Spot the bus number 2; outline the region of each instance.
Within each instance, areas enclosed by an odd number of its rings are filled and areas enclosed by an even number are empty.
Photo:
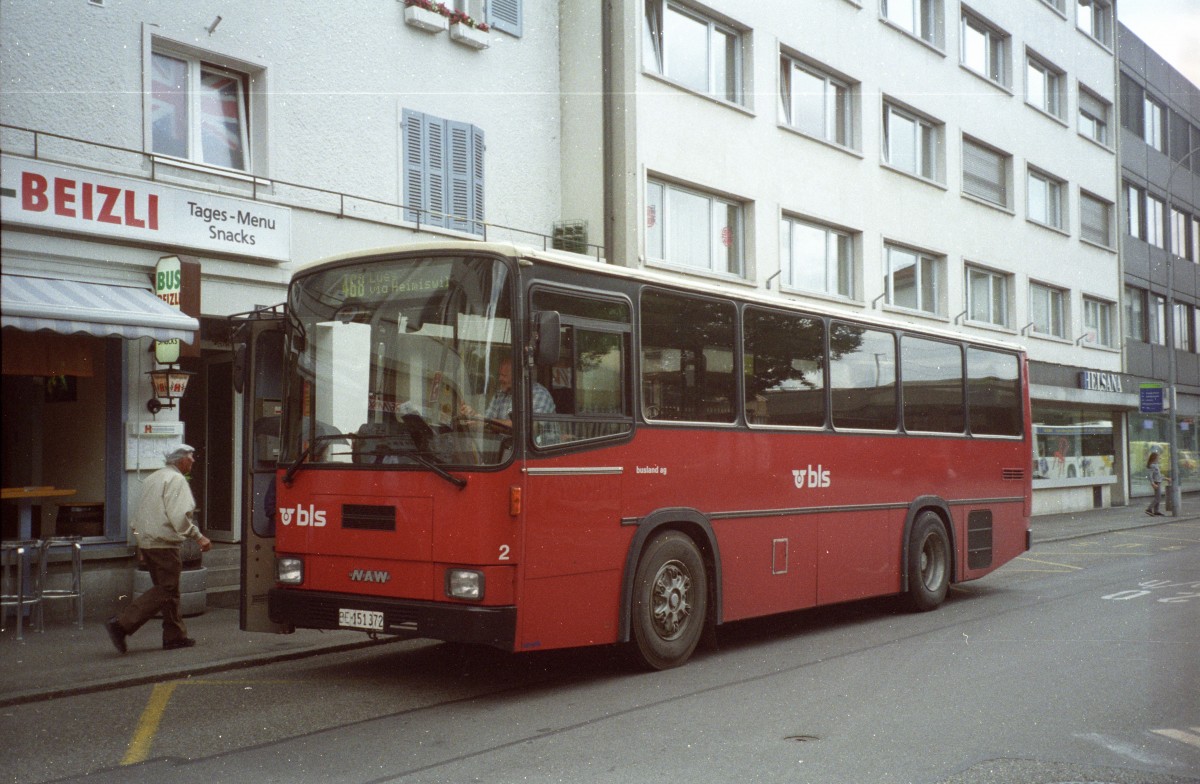
[[[503,561],[510,560],[510,545],[504,544],[500,546],[499,551],[499,555],[498,560]]]

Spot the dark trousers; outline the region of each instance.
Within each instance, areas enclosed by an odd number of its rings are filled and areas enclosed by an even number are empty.
[[[118,623],[127,634],[132,634],[149,620],[161,612],[163,633],[162,642],[166,644],[187,638],[187,631],[180,612],[180,594],[179,589],[182,564],[179,549],[142,549],[140,553],[154,586],[137,598],[118,616]]]

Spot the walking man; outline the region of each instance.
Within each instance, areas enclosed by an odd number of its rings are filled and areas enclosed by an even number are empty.
[[[180,546],[185,539],[197,540],[202,553],[211,549],[211,541],[203,535],[193,521],[195,503],[187,476],[195,462],[195,449],[185,444],[166,455],[166,467],[151,474],[143,484],[142,494],[131,524],[137,540],[139,558],[148,571],[154,586],[137,598],[118,615],[109,619],[105,625],[113,645],[122,654],[127,651],[126,638],[161,611],[162,617],[162,648],[168,650],[191,647],[196,640],[189,638],[181,615],[179,587],[182,569]]]

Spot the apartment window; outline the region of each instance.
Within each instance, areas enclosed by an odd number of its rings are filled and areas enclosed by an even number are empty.
[[[1080,227],[1082,239],[1107,247],[1113,247],[1111,228],[1111,220],[1112,204],[1100,198],[1086,192],[1080,191]]]
[[[1174,331],[1175,347],[1180,350],[1191,351],[1192,342],[1191,329],[1191,307],[1182,303],[1174,303],[1174,321],[1173,325]]]
[[[1065,15],[1065,4],[1066,0],[1042,0],[1042,2],[1059,13]]]
[[[1008,328],[1011,324],[1009,314],[1010,281],[1012,276],[985,269],[968,266],[966,270],[966,301],[969,320]]]
[[[1065,292],[1060,289],[1036,283],[1030,283],[1030,318],[1035,333],[1062,338],[1066,338]]]
[[[1149,294],[1147,298],[1148,336],[1151,344],[1166,346],[1166,305],[1164,297],[1160,295]]]
[[[1134,238],[1145,239],[1145,223],[1143,219],[1144,191],[1133,184],[1125,183],[1125,196],[1126,218],[1127,222],[1125,227],[1128,235]]]
[[[1081,87],[1079,91],[1078,108],[1078,132],[1082,135],[1105,146],[1109,145],[1109,121],[1111,110],[1111,105],[1097,95]]]
[[[850,84],[821,70],[784,55],[781,59],[781,107],[782,121],[805,134],[847,147],[854,146],[853,134],[852,97],[853,89]]]
[[[1002,207],[1008,207],[1010,203],[1011,156],[984,145],[971,139],[963,137],[963,192]]]
[[[1200,263],[1200,216],[1194,216],[1191,223],[1191,241],[1190,245],[1191,251],[1190,259],[1195,262]]]
[[[1010,80],[1008,62],[1009,35],[964,9],[961,20],[961,64],[982,76],[1002,86],[1007,86]]]
[[[1145,241],[1149,244],[1159,248],[1165,248],[1165,207],[1164,202],[1156,197],[1147,194],[1145,198]]]
[[[1063,205],[1066,189],[1062,181],[1042,172],[1030,169],[1028,175],[1027,198],[1027,212],[1029,220],[1057,229],[1064,229]]]
[[[1113,8],[1110,0],[1076,0],[1077,27],[1086,34],[1105,46],[1111,48],[1112,44],[1113,22]]]
[[[1168,152],[1172,159],[1178,162],[1183,160],[1189,151],[1190,124],[1183,116],[1171,109],[1168,113]]]
[[[849,298],[853,296],[853,244],[851,236],[846,232],[825,226],[796,219],[785,217],[781,225],[781,240],[787,283],[793,288]]]
[[[914,249],[891,245],[885,245],[885,290],[887,304],[898,307],[943,316],[942,294],[945,278],[945,259]]]
[[[406,109],[402,113],[404,170],[403,177],[406,220],[483,235],[484,207],[484,135],[481,129],[467,123],[453,121]]]
[[[205,164],[240,170],[249,170],[247,76],[202,61],[192,56],[152,52],[150,117],[152,152]]]
[[[1133,340],[1147,342],[1146,308],[1146,290],[1130,286],[1124,286],[1124,309],[1126,337]]]
[[[887,164],[902,171],[930,180],[940,181],[941,174],[938,160],[940,156],[942,128],[939,124],[893,105],[884,103],[884,159]]]
[[[1088,341],[1106,347],[1114,347],[1114,343],[1112,326],[1113,308],[1112,303],[1084,296],[1083,300],[1084,318],[1084,325]]]
[[[648,257],[668,263],[715,273],[734,275],[744,275],[743,204],[716,195],[650,178],[647,183],[646,252]]]
[[[738,31],[683,6],[664,0],[645,0],[647,49],[654,59],[653,68],[660,75],[692,90],[734,103],[742,102],[741,79],[741,37]]]
[[[1179,210],[1172,208],[1170,218],[1170,252],[1182,258],[1188,258],[1190,250],[1187,235],[1189,216]]]
[[[881,14],[888,22],[925,41],[940,48],[942,44],[943,34],[942,0],[881,0]]]
[[[1165,133],[1166,127],[1164,106],[1147,94],[1144,98],[1142,137],[1146,144],[1159,151],[1165,151]]]
[[[1121,103],[1121,125],[1140,137],[1143,132],[1144,119],[1143,115],[1144,103],[1144,91],[1141,85],[1133,77],[1121,71],[1119,82],[1120,87],[1119,91]]]
[[[1064,118],[1064,107],[1066,103],[1064,95],[1065,76],[1061,70],[1030,53],[1027,57],[1026,79],[1027,103],[1050,115],[1060,118]]]

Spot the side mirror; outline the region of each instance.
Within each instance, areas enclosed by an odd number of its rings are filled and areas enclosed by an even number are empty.
[[[536,334],[535,364],[540,365],[552,365],[558,363],[560,356],[560,314],[556,311],[541,311],[535,314]]]

